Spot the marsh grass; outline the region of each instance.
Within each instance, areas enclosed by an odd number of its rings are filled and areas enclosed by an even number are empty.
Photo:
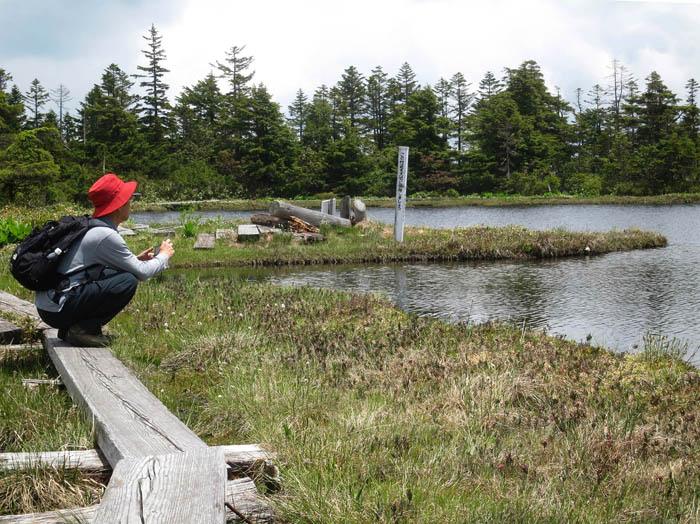
[[[176,415],[211,445],[260,442],[277,454],[284,487],[270,498],[282,520],[290,522],[593,522],[694,522],[698,519],[700,433],[697,408],[699,382],[698,371],[674,359],[645,360],[641,355],[619,355],[508,324],[456,325],[401,313],[380,297],[305,288],[280,288],[229,277],[201,279],[169,275],[140,284],[135,299],[110,327],[117,335],[113,350]],[[14,449],[58,449],[67,443],[93,446],[89,425],[79,419],[64,390],[22,391],[19,376],[54,373],[40,356],[32,352],[3,367],[3,421],[10,420],[21,438],[7,432],[4,445]],[[90,484],[69,481],[85,498],[58,497],[79,505],[94,495]],[[24,491],[48,481],[46,471],[28,479]],[[46,500],[34,506],[12,506],[15,510],[45,508]],[[12,495],[12,500],[33,500]]]
[[[674,359],[663,358],[650,362],[639,355],[625,356],[510,325],[455,325],[400,313],[381,298],[302,288],[279,288],[226,278],[190,281],[177,276],[143,284],[126,313],[117,318],[119,337],[114,350],[175,413],[211,444],[261,442],[278,454],[284,489],[272,499],[281,518],[290,522],[575,522],[693,522],[698,518],[700,431],[696,417],[699,381],[697,371]]]
[[[692,362],[699,348],[691,352],[687,343],[676,338],[654,333],[647,333],[643,338],[643,346],[641,352],[642,358],[648,362],[653,363],[661,361],[670,360],[686,363]]]
[[[140,285],[135,298],[110,326],[117,337],[112,349],[175,414],[211,445],[260,442],[278,455],[284,489],[271,498],[282,521],[327,523],[404,522],[696,522],[700,516],[700,430],[697,407],[700,379],[696,370],[665,354],[646,360],[643,355],[623,356],[516,326],[451,324],[401,313],[380,297],[302,288],[281,288],[230,277],[202,279],[167,273]],[[664,245],[664,237],[635,230],[603,234],[482,227],[443,231],[408,229],[405,243],[396,247],[386,226],[370,224],[348,230],[323,227],[329,241],[318,246],[272,239],[253,246],[219,243],[214,251],[192,251],[193,238],[175,237],[178,264],[195,266],[407,260],[455,260],[565,256]],[[21,377],[55,376],[55,371],[39,350],[3,360],[0,370],[0,447],[4,452],[94,447],[92,428],[72,406],[65,390],[42,388],[30,392],[21,387]],[[12,496],[11,513],[52,509],[90,499],[95,491],[75,480],[81,498],[59,497],[50,509],[46,500],[31,506],[32,497]],[[0,272],[1,287],[29,299],[3,268]],[[152,237],[138,236],[128,240],[135,252],[152,244]],[[33,479],[47,479],[43,471],[26,480],[25,492],[32,492]]]
[[[24,387],[21,381],[25,378],[56,378],[56,372],[40,345],[34,345],[22,350],[0,351],[0,451],[5,452],[28,451],[53,451],[69,449],[94,449],[94,437],[91,425],[72,403],[66,392],[59,388],[42,385],[34,389]],[[83,506],[93,504],[99,499],[106,480],[102,478],[59,469],[35,467],[20,471],[0,471],[0,514],[17,514]]]

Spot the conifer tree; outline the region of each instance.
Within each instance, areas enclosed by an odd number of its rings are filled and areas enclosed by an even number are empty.
[[[387,129],[389,114],[388,76],[380,65],[373,69],[371,74],[367,81],[367,101],[368,127],[372,136],[373,141],[378,150],[382,150],[385,147],[387,139]]]
[[[32,116],[30,120],[30,127],[35,129],[41,126],[43,114],[41,112],[41,108],[48,102],[50,95],[42,85],[39,80],[35,78],[31,83],[31,88],[24,94],[23,99]]]
[[[466,131],[467,114],[474,96],[469,90],[470,85],[459,71],[450,80],[452,91],[452,100],[451,109],[454,133],[454,138],[456,139],[457,151],[462,152],[464,141],[464,135]]]
[[[296,130],[297,137],[300,143],[303,143],[304,135],[304,130],[307,117],[307,113],[308,99],[303,90],[299,89],[292,104],[288,108],[290,116],[288,120],[289,124]]]
[[[345,120],[350,130],[355,130],[364,115],[365,97],[366,93],[363,76],[354,66],[350,66],[344,72],[336,87],[339,100],[339,104],[340,116]]]
[[[411,67],[407,62],[404,62],[400,68],[395,80],[399,88],[399,92],[398,94],[400,102],[406,103],[411,94],[415,92],[417,88],[417,83],[415,80],[416,76]]]
[[[439,117],[438,126],[440,131],[440,135],[446,143],[450,137],[451,127],[451,99],[453,95],[453,89],[451,83],[447,80],[441,77],[433,89],[436,95],[439,107]]]
[[[139,85],[146,88],[146,95],[141,97],[145,105],[139,110],[143,113],[142,120],[147,129],[151,142],[158,145],[166,135],[170,126],[168,111],[170,107],[166,94],[170,86],[164,82],[163,77],[170,71],[163,66],[166,56],[165,52],[162,46],[162,39],[153,23],[147,35],[142,37],[147,41],[147,49],[141,51],[149,62],[144,66],[140,65],[136,68],[144,73],[132,75],[136,78],[143,78]]]
[[[251,56],[242,56],[245,47],[232,46],[230,50],[226,52],[225,64],[218,61],[214,65],[220,72],[220,78],[227,80],[230,86],[230,91],[226,94],[235,98],[248,94],[250,87],[248,84],[252,79],[255,73],[254,71],[246,73],[255,59]]]

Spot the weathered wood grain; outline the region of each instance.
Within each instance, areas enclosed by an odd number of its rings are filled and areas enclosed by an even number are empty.
[[[353,199],[353,207],[355,219],[355,223],[358,223],[362,221],[366,220],[366,204],[359,199]]]
[[[56,337],[56,329],[45,330],[43,337],[44,345],[74,402],[84,407],[95,422],[97,429],[98,445],[111,465],[115,467],[120,460],[124,459],[201,449],[208,446],[174,415],[106,348],[81,348],[71,347]]]
[[[341,218],[351,219],[351,196],[346,196],[341,200],[340,213]]]
[[[193,247],[195,249],[215,249],[215,235],[207,233],[201,233],[196,236],[196,241]]]
[[[260,232],[257,225],[251,224],[244,224],[238,226],[237,232],[238,240],[241,241],[255,241],[259,240],[260,236]]]
[[[254,522],[269,522],[273,520],[273,515],[269,507],[259,496],[255,485],[251,479],[246,478],[232,480],[226,483],[226,501],[232,504],[235,508]],[[12,516],[0,516],[0,524],[67,524],[74,523],[89,524],[93,522],[98,506],[94,505],[88,507]],[[240,520],[234,513],[227,509],[226,522],[240,522]]]
[[[20,342],[22,334],[22,329],[10,322],[4,319],[0,318],[0,344],[10,344]]]
[[[29,389],[36,389],[41,385],[45,385],[51,387],[57,387],[64,386],[60,378],[58,379],[22,379],[22,386]]]
[[[115,467],[106,491],[93,520],[94,524],[134,523],[155,524],[207,524],[225,522],[225,497],[226,471],[223,453],[219,448],[207,448],[200,450],[122,460]]]
[[[111,465],[98,449],[90,450],[70,450],[50,452],[32,452],[0,453],[0,470],[26,469],[36,467],[53,467],[59,469],[101,473],[111,471]],[[261,461],[272,459],[271,455],[256,444],[236,445],[218,446],[224,453],[225,462],[240,471],[249,470]]]
[[[21,299],[11,294],[4,291],[0,291],[0,310],[8,311],[20,315],[29,317],[36,321],[35,324],[38,329],[46,329],[50,327],[41,320],[34,304]]]
[[[271,202],[269,212],[272,215],[283,218],[297,217],[310,224],[318,227],[323,222],[335,225],[350,227],[352,226],[350,220],[297,206],[281,201],[276,200]]]

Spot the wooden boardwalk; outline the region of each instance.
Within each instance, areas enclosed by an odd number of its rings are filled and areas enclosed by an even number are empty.
[[[74,402],[82,406],[95,423],[100,452],[114,471],[100,505],[90,512],[90,522],[97,524],[137,522],[173,524],[182,523],[201,524],[226,521],[227,483],[227,459],[222,448],[208,446],[171,412],[106,348],[75,348],[57,338],[56,329],[43,329],[42,341]],[[37,318],[34,306],[0,291],[0,308]],[[257,506],[248,508],[259,521],[271,519],[270,513],[258,497]],[[9,521],[0,518],[0,522],[51,522],[41,520]],[[47,518],[62,518],[59,514]]]

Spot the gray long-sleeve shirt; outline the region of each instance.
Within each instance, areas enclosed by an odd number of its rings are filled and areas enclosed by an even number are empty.
[[[146,261],[139,260],[130,250],[111,219],[105,217],[101,217],[96,219],[104,222],[107,227],[93,227],[89,229],[82,239],[71,246],[59,263],[58,271],[62,274],[67,274],[96,264],[100,264],[106,267],[129,272],[142,281],[158,274],[168,267],[168,257],[163,254],[156,255],[153,259]],[[53,300],[56,296],[56,290],[36,292],[35,305],[40,309],[52,312],[59,312],[62,308],[65,301],[65,296],[59,294],[58,303]],[[84,280],[84,272],[81,271],[69,277],[69,284],[63,291],[79,285]]]

